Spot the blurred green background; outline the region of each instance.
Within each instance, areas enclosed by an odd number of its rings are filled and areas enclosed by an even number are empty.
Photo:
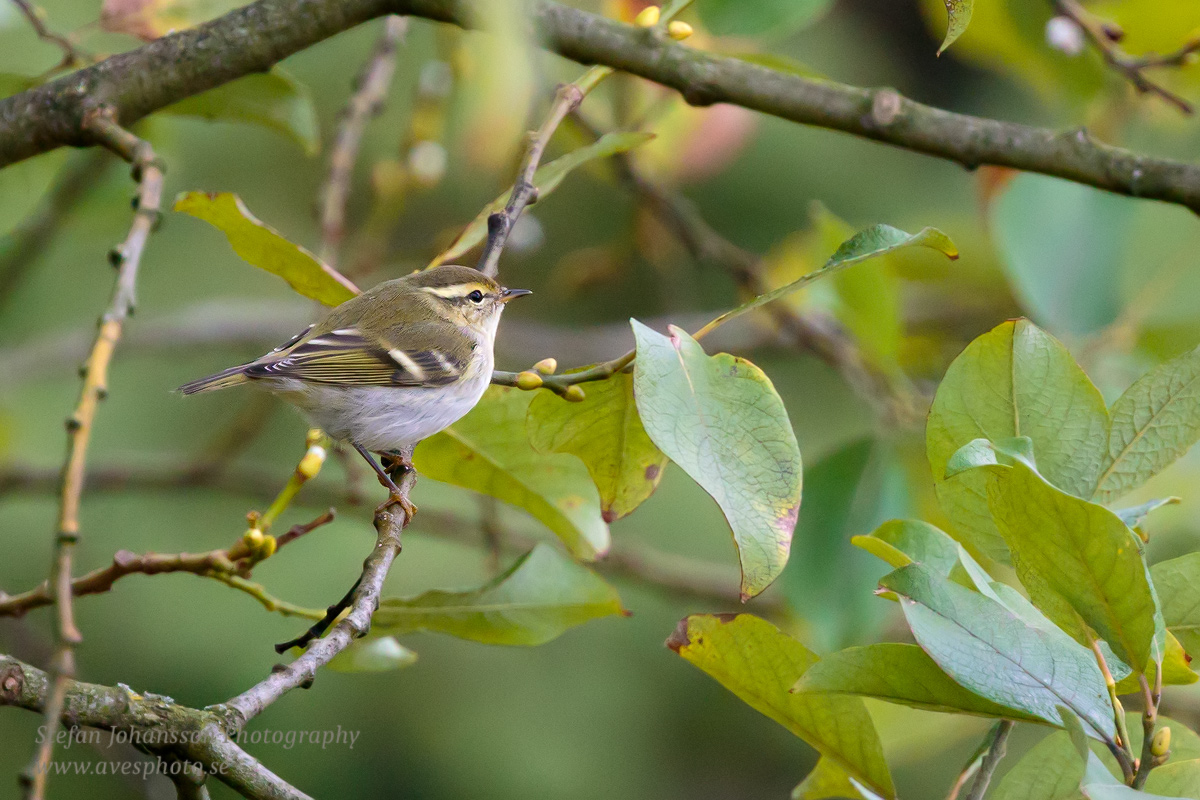
[[[973,337],[1021,313],[1063,338],[1110,400],[1150,365],[1200,343],[1200,224],[1184,209],[1120,198],[1044,178],[1003,176],[724,107],[696,111],[643,82],[619,77],[587,101],[584,112],[606,129],[641,126],[661,136],[635,156],[646,171],[692,200],[715,228],[784,275],[801,268],[814,200],[857,229],[881,221],[912,231],[931,224],[950,234],[963,254],[953,266],[926,253],[894,259],[882,267],[887,295],[871,297],[886,312],[851,328],[878,367],[927,397],[949,360]],[[252,729],[361,730],[356,746],[250,745],[248,750],[300,789],[319,797],[461,798],[784,798],[816,760],[812,750],[662,647],[678,619],[690,612],[735,610],[737,603],[702,600],[619,579],[629,618],[599,620],[534,649],[494,648],[424,634],[405,640],[421,656],[415,667],[377,675],[322,673],[311,690],[293,692],[254,721]],[[918,100],[960,111],[1062,128],[1087,124],[1099,137],[1150,152],[1195,161],[1200,127],[1161,102],[1133,97],[1089,52],[1071,58],[1044,42],[1048,3],[981,0],[970,30],[941,59],[934,56],[945,24],[938,0],[840,0],[815,4],[802,23],[747,36],[716,36],[692,10],[696,46],[731,53],[771,52],[840,82],[892,86]],[[353,268],[382,240],[382,260],[355,278],[365,285],[421,267],[512,178],[524,130],[535,125],[556,82],[577,77],[581,67],[502,41],[412,21],[387,103],[367,132],[355,176],[343,262]],[[890,424],[825,364],[780,342],[762,319],[729,330],[726,343],[767,371],[787,405],[806,463],[805,505],[787,573],[752,603],[818,651],[900,635],[894,608],[870,593],[885,568],[847,543],[885,518],[910,515],[937,521],[921,427]],[[315,311],[282,282],[239,261],[216,230],[171,212],[148,246],[140,277],[138,311],[119,350],[88,458],[96,469],[190,464],[251,400],[234,392],[185,399],[170,390],[187,380],[254,356],[298,330]],[[714,264],[697,265],[599,165],[573,174],[532,216],[501,263],[504,282],[536,291],[507,314],[500,336],[499,367],[516,370],[552,354],[565,366],[620,354],[631,340],[625,319],[698,321],[737,302],[737,285]],[[112,286],[105,253],[126,234],[132,186],[123,167],[112,165],[0,301],[0,464],[5,473],[54,470],[64,450],[63,422],[77,398],[76,367]],[[79,601],[81,678],[161,693],[197,707],[220,702],[260,680],[276,660],[270,644],[296,634],[304,623],[269,614],[247,596],[191,574],[125,578],[111,592]],[[237,192],[256,215],[298,243],[317,249],[314,206],[327,161],[265,126],[158,115],[140,126],[168,166],[166,196],[194,189]],[[85,496],[77,571],[102,566],[119,550],[169,552],[225,548],[242,532],[246,511],[266,508],[270,492],[124,488]],[[650,502],[612,528],[614,540],[709,562],[735,582],[737,557],[718,507],[674,467]],[[902,797],[942,796],[985,730],[986,722],[871,704]],[[337,520],[258,567],[254,576],[276,595],[312,608],[330,604],[351,583],[374,538],[366,509],[345,507]],[[0,494],[0,589],[21,592],[47,575],[56,505],[50,490]],[[327,145],[358,69],[381,30],[376,21],[287,59],[283,68],[311,92],[316,128]],[[485,549],[439,538],[416,518],[388,584],[389,595],[477,585],[490,574]],[[1139,495],[1184,497],[1150,522],[1153,561],[1200,547],[1200,459],[1193,454],[1150,483]],[[1115,1],[1091,6],[1122,22],[1129,51],[1174,49],[1200,26],[1196,3]],[[304,421],[279,408],[233,464],[284,482],[303,450]],[[8,231],[30,212],[72,155],[59,151],[0,172],[0,227]],[[0,6],[0,72],[35,76],[59,56],[6,3]],[[94,54],[130,48],[136,39],[99,30],[95,0],[46,2],[53,28],[76,31]],[[16,796],[15,775],[29,756],[38,716],[12,709],[0,715],[0,797]],[[54,797],[174,796],[166,780],[57,777],[50,782]],[[0,648],[36,662],[46,653],[51,615],[40,609],[19,622],[0,620]],[[478,497],[425,479],[414,495],[422,509],[459,512],[466,530],[480,529]],[[344,479],[333,461],[279,524],[307,521]],[[1179,688],[1167,694],[1166,713],[1200,725],[1200,692]],[[845,298],[815,292],[798,303],[848,319],[863,311]],[[1200,66],[1163,79],[1186,96],[1200,100]],[[503,525],[549,539],[522,511],[503,509]],[[57,756],[67,760],[140,757],[76,747]],[[636,2],[572,4],[628,19]],[[388,194],[389,179],[415,171],[426,177]],[[551,155],[580,144],[577,131],[563,130]],[[1012,748],[1022,750],[1042,734],[1023,725]]]

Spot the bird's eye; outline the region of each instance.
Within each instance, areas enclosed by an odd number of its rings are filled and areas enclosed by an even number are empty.
[[[483,293],[479,290],[474,290],[467,295],[467,299],[476,304],[483,302],[484,297]]]

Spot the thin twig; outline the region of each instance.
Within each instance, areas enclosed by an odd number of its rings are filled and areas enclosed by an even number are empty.
[[[607,556],[594,565],[599,572],[638,583],[672,596],[694,598],[708,602],[735,602],[739,594],[737,570],[628,542],[616,541]],[[150,468],[109,467],[90,470],[87,483],[91,492],[147,490],[185,490],[203,488],[239,494],[266,495],[274,490],[276,479],[267,471],[243,468],[206,476],[199,480],[189,472],[165,466]],[[421,512],[414,531],[421,534],[431,534],[470,547],[479,547],[478,522],[451,513],[427,509]],[[0,491],[44,492],[53,489],[53,472],[24,465],[12,465],[0,473]],[[502,546],[511,552],[528,551],[536,542],[534,537],[506,528],[501,537]],[[327,491],[318,486],[306,495],[312,503],[336,503],[343,499],[340,493]],[[753,600],[757,613],[769,615],[782,611],[781,601],[768,597]]]
[[[103,178],[112,159],[106,150],[92,149],[85,152],[73,155],[56,179],[55,183],[34,211],[0,241],[0,307],[16,295],[16,289],[38,257],[52,240],[67,216],[74,208]]]
[[[1153,750],[1158,716],[1158,708],[1161,697],[1161,665],[1156,664],[1156,688],[1152,689],[1145,674],[1139,674],[1139,685],[1142,690],[1145,707],[1143,714],[1143,744],[1136,772],[1132,784],[1133,789],[1142,790],[1152,770],[1160,763]]]
[[[1119,741],[1115,743],[1106,742],[1120,766],[1126,784],[1130,784],[1134,777],[1134,770],[1131,747],[1124,710],[1116,691],[1116,682],[1109,668],[1105,657],[1100,649],[1098,640],[1092,638],[1090,645],[1107,687],[1111,706],[1114,712],[1114,720]]]
[[[475,269],[492,278],[497,274],[500,255],[517,220],[525,208],[537,200],[537,190],[533,179],[543,154],[553,134],[566,116],[579,107],[586,95],[614,71],[610,67],[594,66],[574,82],[560,86],[546,118],[536,132],[531,137],[508,200],[503,210],[489,215],[487,239]]]
[[[317,671],[350,645],[353,640],[366,635],[370,628],[371,617],[377,608],[385,579],[401,547],[401,533],[411,520],[398,503],[386,503],[376,511],[374,520],[377,536],[375,547],[365,560],[351,600],[349,611],[325,636],[311,643],[306,651],[290,664],[273,672],[260,683],[212,710],[225,718],[227,730],[240,731],[248,722],[289,691],[304,685],[311,685]],[[399,479],[400,495],[406,502],[416,479],[416,470],[408,469]]]
[[[50,663],[51,687],[45,710],[46,736],[42,737],[31,762],[20,778],[27,798],[40,800],[44,795],[46,779],[67,684],[75,675],[74,648],[83,639],[75,623],[72,599],[72,556],[79,537],[79,510],[85,475],[87,449],[98,404],[106,396],[108,367],[125,322],[135,307],[135,286],[144,246],[158,218],[163,182],[163,168],[149,144],[120,127],[110,109],[100,109],[86,118],[85,131],[99,145],[104,146],[132,164],[133,177],[139,184],[134,219],[126,239],[109,254],[118,271],[112,300],[101,321],[92,350],[83,368],[83,384],[77,407],[67,422],[68,446],[62,474],[61,495],[54,555],[49,582],[56,599],[56,652]]]
[[[355,90],[343,110],[329,159],[328,175],[319,196],[319,219],[321,231],[320,259],[332,268],[337,266],[340,245],[345,233],[346,207],[350,192],[352,175],[363,133],[370,118],[381,110],[394,74],[396,49],[405,32],[407,24],[405,17],[387,16],[384,22],[384,30],[356,81]]]
[[[1006,741],[1014,726],[1015,722],[1008,720],[1003,720],[998,723],[992,742],[983,756],[976,776],[966,800],[982,800],[986,792],[995,771],[1006,752]]]
[[[246,592],[273,610],[293,609],[298,608],[266,596],[262,588],[244,581],[251,568],[261,560],[244,537],[240,537],[232,547],[193,554],[186,553],[137,555],[127,550],[118,551],[108,566],[94,570],[73,580],[71,585],[73,597],[109,592],[118,579],[135,574],[152,575],[182,572],[215,579]],[[56,599],[48,581],[28,591],[10,596],[0,594],[0,616],[20,617],[31,610],[54,604]],[[333,520],[332,508],[310,522],[297,525],[276,539],[278,548]],[[227,580],[230,576],[240,580]],[[310,614],[295,614],[302,617]]]
[[[1097,18],[1076,0],[1054,0],[1054,4],[1059,13],[1076,24],[1097,50],[1107,64],[1130,82],[1139,93],[1156,95],[1173,105],[1186,115],[1192,115],[1194,108],[1190,102],[1148,78],[1145,74],[1145,69],[1163,67],[1181,67],[1190,63],[1196,53],[1200,53],[1200,38],[1191,40],[1172,53],[1161,55],[1150,53],[1143,56],[1131,56],[1116,44],[1123,35],[1118,28]]]
[[[761,258],[735,244],[713,228],[686,198],[657,184],[641,171],[631,153],[623,152],[614,155],[610,160],[619,181],[628,187],[676,238],[696,261],[716,264],[729,273],[747,296],[761,295],[770,288],[765,279],[766,267]],[[883,411],[894,421],[912,422],[919,418],[914,409],[923,404],[914,402],[911,388],[867,366],[855,344],[835,321],[818,314],[796,312],[784,303],[777,302],[765,308],[777,326],[791,337],[799,347],[808,351],[841,373],[849,385]],[[602,132],[576,111],[572,120],[593,139],[598,139]]]

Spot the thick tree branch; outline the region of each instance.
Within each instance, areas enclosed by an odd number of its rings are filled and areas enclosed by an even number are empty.
[[[64,727],[87,727],[127,733],[160,758],[194,762],[245,797],[263,800],[309,800],[308,796],[283,781],[242,750],[231,737],[220,716],[212,712],[183,706],[166,697],[149,693],[137,694],[124,687],[110,687],[71,680],[66,682],[59,718]],[[36,712],[43,712],[48,708],[52,679],[48,674],[9,656],[0,655],[0,705],[24,708]]]
[[[579,63],[608,65],[678,90],[691,104],[731,103],[803,124],[837,130],[960,163],[969,168],[989,164],[1055,176],[1121,194],[1175,203],[1200,211],[1200,166],[1144,155],[1095,141],[1083,129],[1064,132],[954,113],[908,100],[891,89],[868,89],[782,73],[732,57],[704,53],[642,29],[546,1],[534,4],[533,21],[546,47]],[[0,167],[64,145],[89,144],[80,131],[84,115],[100,103],[113,105],[126,125],[179,100],[251,73],[264,71],[286,57],[364,21],[387,14],[408,14],[471,28],[476,0],[258,0],[197,28],[174,34],[37,88],[0,101]]]

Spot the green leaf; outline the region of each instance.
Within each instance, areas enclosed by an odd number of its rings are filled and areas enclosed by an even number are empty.
[[[860,695],[927,710],[1040,722],[1039,717],[997,704],[962,687],[943,671],[931,657],[915,644],[882,643],[842,650],[823,657],[805,673],[793,689],[797,692],[824,693]]]
[[[1200,437],[1200,347],[1152,370],[1133,383],[1114,404],[1111,411],[1112,421],[1107,450],[1095,494],[1097,502],[1109,502],[1133,490],[1184,454]]]
[[[396,635],[422,630],[442,633],[486,644],[533,646],[553,640],[569,629],[594,619],[625,614],[615,589],[594,573],[562,555],[552,545],[541,544],[520,558],[506,571],[476,590],[462,592],[430,591],[410,599],[387,598],[382,600],[372,620],[373,631]]]
[[[1033,319],[1061,334],[1080,336],[1095,332],[1115,322],[1123,304],[1121,272],[1136,201],[1064,180],[1026,173],[1016,176],[992,207],[992,223],[999,251],[1018,297]]]
[[[588,383],[585,398],[582,402],[568,402],[548,391],[537,392],[529,407],[527,425],[530,443],[542,453],[570,453],[583,460],[599,492],[602,516],[606,522],[611,522],[630,513],[649,497],[659,484],[667,459],[649,438],[638,415],[634,398],[632,374],[621,372],[605,380]]]
[[[723,353],[711,357],[683,330],[670,325],[670,335],[665,337],[633,319],[637,353],[634,387],[637,410],[652,441],[717,501],[730,525],[738,548],[742,571],[741,592],[743,601],[761,592],[780,574],[786,563],[800,504],[802,475],[800,451],[783,403],[767,376],[751,362]]]
[[[1168,629],[1165,633],[1165,641],[1162,658],[1162,682],[1166,685],[1187,685],[1200,681],[1200,675],[1191,669],[1189,657],[1178,639]],[[1118,678],[1116,689],[1118,695],[1141,693],[1140,677],[1132,671],[1122,678],[1114,671],[1114,677]],[[1146,670],[1147,675],[1153,676],[1155,667],[1151,663]],[[1118,661],[1119,667],[1126,667]],[[1110,669],[1114,666],[1110,662]]]
[[[1119,782],[1095,754],[1090,753],[1081,786],[1084,798],[1088,800],[1161,800],[1161,795],[1133,789]]]
[[[589,561],[608,551],[609,529],[601,518],[599,497],[583,463],[574,456],[559,453],[545,454],[535,451],[526,438],[525,422],[533,393],[507,387],[490,386],[481,401],[466,416],[447,429],[421,442],[414,452],[414,464],[423,476],[484,493],[528,511],[558,536],[575,556]]]
[[[1065,630],[1071,631],[1072,622],[1057,600],[1063,600],[1112,648],[1117,657],[1129,665],[1142,670],[1151,658],[1152,647],[1161,624],[1154,593],[1136,535],[1111,510],[1058,490],[1024,463],[1016,462],[1010,467],[990,467],[989,500],[991,511],[1012,553],[1014,565],[1033,602]],[[1160,638],[1156,651],[1161,654],[1163,644]]]
[[[1031,749],[1003,776],[989,795],[990,800],[1067,800],[1078,797],[1080,784],[1084,774],[1085,764],[1067,731],[1056,731],[1043,739]]]
[[[401,645],[393,636],[355,640],[329,662],[328,668],[336,672],[351,673],[361,673],[390,671],[415,664],[418,659],[417,653]]]
[[[781,36],[792,33],[810,24],[823,14],[830,5],[832,0],[757,0],[749,4],[743,0],[698,0],[696,6],[701,20],[707,29],[717,36],[756,36],[766,34]]]
[[[539,202],[543,200],[559,186],[568,173],[588,162],[609,157],[619,153],[628,151],[653,139],[655,134],[642,132],[607,133],[592,144],[575,150],[538,168],[533,179]],[[490,215],[503,209],[511,193],[510,187],[488,205],[469,223],[448,248],[436,256],[430,263],[430,267],[451,261],[464,254],[483,241],[487,234],[487,220]]]
[[[873,723],[862,701],[858,698],[791,693],[790,688],[818,660],[815,654],[768,622],[748,614],[726,615],[695,615],[685,618],[667,641],[669,647],[723,685],[750,706],[780,724],[818,750],[820,754],[888,799],[896,794]]]
[[[1193,759],[1185,761],[1173,761],[1154,769],[1150,774],[1145,785],[1146,792],[1169,797],[1190,798],[1194,800],[1200,800],[1200,760]]]
[[[943,253],[952,259],[958,259],[958,250],[948,236],[935,228],[927,227],[915,234],[910,234],[887,225],[877,224],[859,233],[842,243],[821,269],[806,274],[784,285],[765,293],[742,305],[716,318],[697,332],[696,338],[700,338],[716,327],[747,312],[795,292],[807,285],[851,265],[907,247],[920,246],[931,248]]]
[[[1194,657],[1200,657],[1200,551],[1156,564],[1149,570],[1160,601],[1163,618],[1169,632],[1178,638],[1184,649]]]
[[[1026,320],[1008,321],[973,341],[951,364],[935,396],[927,424],[927,452],[942,509],[953,524],[950,533],[976,552],[1000,561],[1008,561],[1007,548],[988,511],[985,473],[977,471],[945,477],[949,459],[963,446],[981,437],[996,443],[1022,436],[1030,438],[1040,472],[1057,487],[1081,497],[1090,497],[1099,473],[1108,421],[1105,401],[1062,344]]]
[[[1001,705],[1019,710],[1055,725],[1063,725],[1058,706],[1065,706],[1082,719],[1090,734],[1111,741],[1115,732],[1105,682],[1091,653],[1058,629],[1032,627],[1010,610],[991,599],[940,577],[925,565],[913,564],[885,576],[880,585],[900,595],[902,608],[917,642],[956,683]]]
[[[892,520],[884,523],[868,536],[852,537],[853,544],[871,553],[897,569],[914,562],[925,564],[936,572],[966,587],[980,592],[1000,602],[1000,598],[991,590],[992,578],[961,545],[935,526],[919,520]]]
[[[974,0],[944,0],[948,18],[946,34],[937,52],[938,57],[956,40],[967,30],[972,16]]]
[[[252,265],[281,277],[300,294],[329,306],[336,306],[358,294],[359,290],[346,278],[321,262],[311,253],[286,239],[253,216],[236,194],[226,192],[214,193],[194,191],[180,194],[175,201],[174,210],[186,213],[209,223],[224,233],[237,255]]]
[[[989,466],[1011,466],[1014,461],[1020,460],[1032,467],[1036,468],[1032,446],[1032,439],[1023,436],[994,442],[982,438],[973,440],[958,450],[947,462],[945,477],[949,478],[972,469]]]
[[[320,150],[319,126],[313,101],[307,87],[280,69],[275,68],[268,72],[252,74],[173,104],[163,109],[161,113],[202,118],[214,121],[244,122],[263,126],[281,133],[296,142],[308,156],[315,156]]]
[[[822,755],[809,775],[792,791],[791,800],[825,800],[829,798],[860,800],[863,796],[847,773],[834,761]]]

